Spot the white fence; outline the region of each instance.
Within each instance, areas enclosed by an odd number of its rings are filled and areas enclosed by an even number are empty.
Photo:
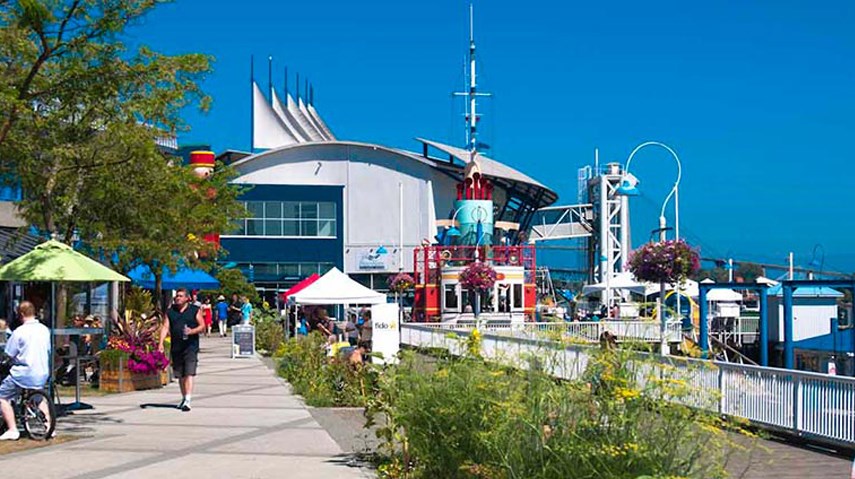
[[[518,337],[543,338],[545,334],[564,334],[582,340],[590,342],[597,342],[603,332],[607,331],[615,335],[619,341],[635,341],[658,342],[660,337],[660,324],[654,321],[609,321],[587,322],[535,322],[517,323],[488,321],[484,322],[467,321],[452,323],[408,323],[432,329],[467,331],[477,327],[481,330],[502,335],[512,335]],[[666,325],[666,336],[669,342],[678,342],[682,340],[681,325],[679,321],[669,321]]]
[[[855,379],[782,369],[670,357],[648,356],[659,362],[641,362],[637,370],[638,378],[642,381],[651,374],[675,376],[686,381],[693,387],[694,395],[684,401],[692,405],[731,416],[747,419],[756,425],[838,445],[855,446]],[[482,353],[485,358],[526,369],[534,361],[560,379],[579,379],[586,370],[591,349],[587,346],[564,346],[549,340],[485,333],[481,342]],[[445,349],[458,356],[463,349],[462,340],[470,331],[449,330],[412,324],[401,324],[401,343],[413,347]]]

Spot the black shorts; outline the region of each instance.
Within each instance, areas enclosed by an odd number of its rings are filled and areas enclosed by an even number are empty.
[[[198,351],[183,351],[179,352],[172,352],[172,365],[174,376],[179,379],[188,376],[195,376],[197,372],[198,358]]]

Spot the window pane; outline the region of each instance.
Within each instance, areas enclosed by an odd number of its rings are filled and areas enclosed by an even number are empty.
[[[318,273],[318,267],[317,263],[300,263],[300,275],[304,277],[308,277],[314,273]]]
[[[458,299],[455,285],[444,285],[445,304],[445,308],[447,309],[456,311],[458,308]]]
[[[282,221],[277,219],[273,220],[267,219],[269,220],[265,220],[265,236],[282,236]]]
[[[301,223],[301,236],[318,236],[318,225],[317,220],[303,220]]]
[[[283,212],[282,217],[285,218],[295,219],[299,219],[300,215],[299,208],[300,204],[297,202],[283,202]]]
[[[265,204],[265,218],[272,218],[277,219],[282,217],[282,203],[277,201],[266,201]]]
[[[248,201],[247,204],[247,213],[248,217],[259,218],[264,218],[263,204],[265,203],[258,201]]]
[[[336,212],[335,203],[325,202],[319,204],[319,217],[325,219],[336,219]]]
[[[336,222],[333,220],[319,220],[318,236],[335,236],[336,234],[335,228]]]
[[[299,221],[293,220],[284,220],[283,225],[282,236],[299,236],[300,232],[299,225],[300,227]]]
[[[238,235],[245,235],[245,219],[239,219],[237,220],[233,220],[232,222],[234,230],[229,234]]]
[[[275,263],[253,263],[255,278],[264,278],[268,279],[275,278],[277,274],[277,269]]]
[[[279,265],[279,275],[282,277],[294,278],[299,277],[299,265],[296,263],[283,263]]]
[[[247,223],[246,230],[246,235],[251,236],[263,236],[263,220],[257,219],[249,219],[245,222]]]
[[[521,309],[523,306],[523,284],[513,284],[513,309]]]
[[[301,205],[301,218],[306,219],[317,218],[318,208],[318,204],[314,202],[302,202]]]

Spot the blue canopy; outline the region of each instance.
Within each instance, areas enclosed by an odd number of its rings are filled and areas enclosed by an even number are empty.
[[[174,274],[165,268],[162,280],[162,288],[166,290],[182,288],[193,290],[208,289],[206,290],[218,289],[220,285],[219,281],[206,272],[181,266]],[[155,285],[155,278],[149,267],[145,265],[140,265],[131,270],[127,275],[131,279],[134,284],[147,289],[154,289]]]

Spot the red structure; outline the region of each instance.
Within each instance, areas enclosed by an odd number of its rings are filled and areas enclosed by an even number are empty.
[[[500,246],[431,245],[414,249],[414,267],[415,293],[413,309],[413,322],[437,322],[442,320],[444,314],[455,313],[443,308],[450,301],[447,296],[444,301],[442,294],[456,294],[459,300],[461,292],[453,287],[458,272],[472,262],[478,260],[489,264],[498,272],[497,285],[507,284],[521,286],[522,296],[519,311],[523,313],[527,320],[533,320],[537,299],[535,281],[536,258],[534,245]]]

